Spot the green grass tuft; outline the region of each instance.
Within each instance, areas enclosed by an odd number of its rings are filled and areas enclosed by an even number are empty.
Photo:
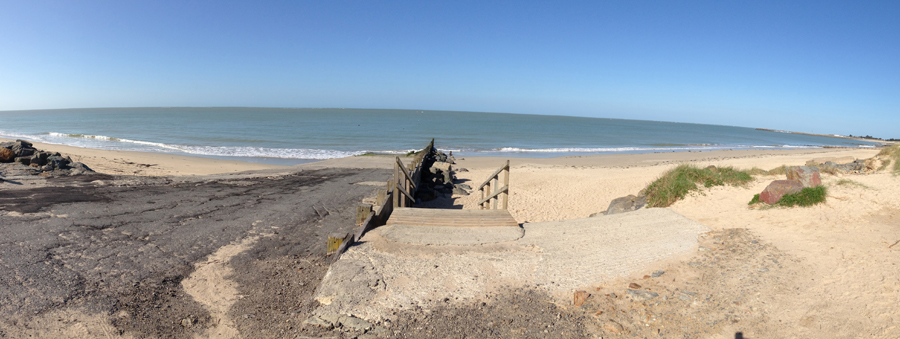
[[[642,192],[648,196],[648,207],[666,207],[683,198],[690,192],[699,190],[698,183],[708,188],[713,186],[734,185],[744,185],[753,179],[752,175],[745,171],[736,170],[730,167],[717,168],[711,167],[701,169],[691,165],[681,165],[666,173],[646,187]]]
[[[788,207],[798,206],[806,207],[825,202],[827,193],[825,186],[818,186],[820,187],[810,188],[811,187],[803,188],[800,192],[793,194],[786,194],[774,205]]]
[[[755,194],[754,196],[748,204],[749,205],[753,205],[761,202],[760,199],[760,194]]]

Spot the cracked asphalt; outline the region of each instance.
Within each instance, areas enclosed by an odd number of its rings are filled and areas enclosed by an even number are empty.
[[[378,169],[322,169],[302,171],[286,175],[228,178],[163,178],[86,175],[77,180],[69,178],[48,178],[42,187],[0,189],[0,337],[16,337],[16,330],[29,327],[33,318],[68,308],[87,310],[107,317],[119,333],[143,337],[191,337],[208,327],[209,314],[181,290],[180,282],[192,272],[193,266],[221,247],[255,234],[267,235],[250,250],[233,260],[234,275],[247,299],[240,302],[242,309],[231,312],[241,316],[240,329],[282,331],[262,325],[276,315],[289,314],[302,307],[303,297],[310,295],[327,268],[323,256],[328,234],[353,231],[357,204],[365,197],[374,195],[374,186],[352,185],[357,182],[388,180],[391,171]],[[288,269],[295,275],[273,284],[267,276],[260,276],[260,269],[271,276]],[[272,289],[289,285],[291,281],[301,282],[288,291]],[[281,299],[278,309],[263,305]],[[192,326],[183,326],[181,319],[194,319]]]

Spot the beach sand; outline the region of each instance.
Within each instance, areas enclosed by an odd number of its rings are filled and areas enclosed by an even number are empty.
[[[713,229],[711,239],[703,239],[695,257],[653,268],[667,271],[665,283],[651,283],[642,274],[596,285],[595,301],[582,307],[586,313],[597,312],[598,335],[613,337],[662,333],[679,337],[686,333],[713,338],[730,338],[739,331],[748,338],[796,337],[800,338],[897,337],[900,320],[900,219],[900,178],[885,171],[874,174],[838,176],[822,173],[822,182],[829,189],[826,203],[806,208],[750,209],[747,202],[774,180],[786,179],[782,176],[760,176],[745,187],[714,187],[692,194],[668,208]],[[612,199],[638,192],[665,172],[682,163],[706,166],[771,169],[783,165],[803,166],[810,159],[825,157],[867,159],[877,154],[877,150],[853,149],[767,151],[763,150],[573,157],[546,159],[511,159],[509,210],[520,223],[583,218],[606,209]],[[707,300],[691,296],[692,303],[635,307],[604,296],[611,292],[621,296],[630,282],[653,286],[668,293],[678,290],[703,291]],[[470,158],[457,160],[456,168],[466,168],[469,172],[457,172],[457,177],[476,187],[507,159],[499,158]],[[452,204],[475,209],[479,196],[476,192],[468,196],[454,196]],[[618,316],[603,307],[618,307],[644,315],[633,318]],[[747,243],[736,243],[729,236],[771,246],[747,248]],[[766,256],[779,259],[774,267],[764,266]],[[620,327],[611,322],[623,326],[623,333],[612,333],[607,329]],[[760,274],[769,271],[781,273],[775,277]]]
[[[454,304],[426,311],[399,312],[391,332],[403,338],[458,336],[442,330],[461,328],[453,321],[466,321],[464,333],[471,337],[535,337],[516,334],[513,324],[531,331],[539,319],[548,326],[584,331],[595,337],[609,338],[656,335],[666,337],[734,338],[738,332],[748,338],[837,338],[854,337],[893,338],[900,329],[900,244],[900,177],[884,172],[868,175],[822,176],[830,194],[826,203],[807,208],[748,209],[747,202],[777,176],[760,176],[745,187],[712,187],[672,205],[668,208],[713,230],[699,238],[699,247],[689,255],[645,266],[643,273],[600,282],[584,281],[584,288],[591,295],[581,307],[572,306],[571,300],[519,291],[503,292],[490,303]],[[681,163],[770,169],[783,165],[802,165],[812,158],[833,157],[871,158],[879,151],[870,149],[819,149],[811,150],[750,150],[604,155],[551,158],[511,158],[509,210],[520,224],[584,218],[606,209],[612,199],[636,193],[665,172]],[[391,168],[393,157],[384,156],[344,158],[287,167],[164,154],[93,150],[55,145],[34,144],[39,149],[62,152],[102,173],[138,175],[214,175],[256,170],[277,171],[310,171],[334,168]],[[101,318],[114,319],[116,314],[90,313],[86,321],[67,327],[43,317],[27,326],[46,326],[47,330],[111,336],[131,335]],[[456,177],[475,188],[507,158],[457,157]],[[242,312],[218,310],[214,317],[232,317],[234,328],[248,337],[266,321]],[[659,299],[639,303],[623,297],[632,282],[659,293]],[[286,324],[279,314],[276,334],[307,333],[300,320],[289,317]],[[434,203],[474,209],[478,193],[455,197]],[[233,246],[259,234],[245,234],[206,251],[212,262],[224,245]],[[280,266],[265,266],[280,260],[296,265],[303,258],[268,257],[263,271],[275,274]],[[501,319],[530,316],[528,312],[553,312],[553,316],[533,314],[534,324]],[[295,288],[310,296],[309,286],[280,288],[278,293],[297,294]],[[14,337],[15,324],[0,328],[0,333]],[[320,278],[325,272],[317,265],[305,268]],[[188,267],[200,267],[208,258],[204,254],[199,261],[185,263]],[[341,331],[311,332],[320,336],[342,336]],[[236,304],[246,309],[259,306],[238,300]],[[283,310],[300,318],[307,311]],[[250,277],[234,277],[233,281],[248,283]],[[329,207],[350,211],[355,205]],[[217,276],[207,271],[220,265],[208,265],[203,274]],[[659,277],[648,277],[657,270],[667,272]],[[309,190],[324,197],[331,193]],[[278,231],[268,230],[264,235],[270,237]],[[50,333],[32,329],[29,334]],[[349,222],[353,212],[343,213]]]

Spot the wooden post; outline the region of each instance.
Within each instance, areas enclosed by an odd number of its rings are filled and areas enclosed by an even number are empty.
[[[399,181],[399,177],[400,173],[399,168],[399,164],[395,161],[394,168],[394,172],[392,180],[393,192],[393,200],[392,207],[397,208],[400,202]]]
[[[356,224],[358,226],[362,225],[363,223],[369,216],[372,212],[373,206],[370,204],[359,204],[357,209]]]
[[[504,177],[503,186],[506,187],[506,191],[502,193],[501,192],[502,209],[507,210],[508,208],[508,199],[509,179],[509,175],[510,171],[509,164],[509,160],[507,160],[507,163],[504,171],[505,173]]]
[[[485,199],[490,196],[491,192],[492,192],[491,187],[492,185],[489,181],[484,187],[485,195],[481,199]],[[484,209],[490,209],[490,199],[487,200],[489,201],[485,201],[483,208]]]
[[[494,177],[492,180],[492,194],[496,193],[501,187],[498,186],[499,182],[498,177]],[[491,209],[497,209],[498,207],[498,197],[495,195],[491,200]]]
[[[377,192],[376,202],[375,205],[378,206],[383,206],[384,203],[387,196],[387,189],[378,189]]]

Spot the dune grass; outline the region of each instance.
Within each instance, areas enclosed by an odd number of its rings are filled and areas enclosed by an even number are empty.
[[[701,168],[691,165],[681,165],[664,174],[649,185],[642,191],[648,197],[648,207],[666,207],[683,198],[689,193],[701,189],[697,184],[707,187],[730,185],[734,186],[743,185],[753,180],[753,176],[747,171],[736,170],[730,167],[717,168],[713,167]]]
[[[883,166],[885,168],[889,166],[893,163],[892,171],[894,175],[900,175],[900,144],[896,144],[889,147],[883,148],[878,154],[878,156],[887,156],[890,160],[886,162]]]
[[[814,188],[807,187],[802,189],[801,191],[797,193],[784,195],[778,202],[773,205],[764,207],[763,209],[774,207],[774,206],[789,207],[797,206],[806,207],[825,202],[827,194],[827,190],[825,186],[819,186]],[[760,194],[756,194],[747,205],[753,205],[761,202],[760,199]]]
[[[813,188],[808,187],[803,189],[799,192],[794,194],[786,194],[774,205],[788,207],[798,206],[805,207],[812,206],[826,201],[827,191],[826,186],[820,186]]]

